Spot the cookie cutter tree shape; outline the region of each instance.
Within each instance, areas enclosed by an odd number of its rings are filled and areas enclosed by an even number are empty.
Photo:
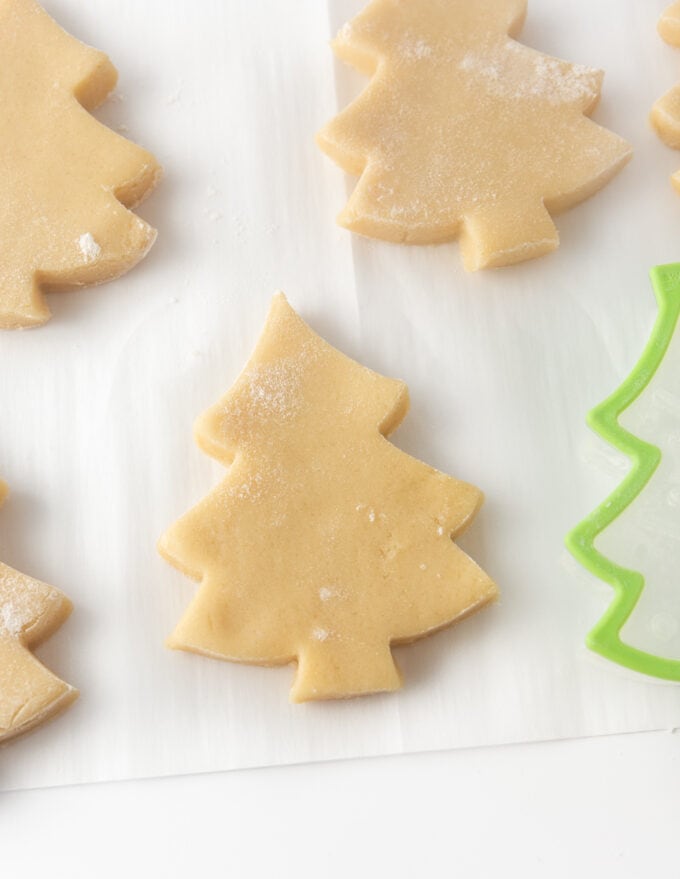
[[[152,155],[101,124],[88,113],[100,105],[115,86],[118,74],[106,55],[86,46],[64,32],[33,0],[0,0],[0,144],[0,313],[0,328],[30,327],[44,323],[51,316],[43,296],[44,291],[99,283],[123,274],[145,256],[157,236],[154,230],[130,211],[150,193],[160,176],[160,168]]]
[[[559,236],[551,216],[584,200],[605,185],[632,156],[630,145],[588,118],[599,102],[603,73],[544,55],[515,41],[525,18],[527,0],[375,0],[356,18],[342,28],[332,45],[337,55],[373,79],[361,95],[318,133],[318,145],[347,172],[360,178],[338,222],[363,235],[399,243],[430,244],[459,239],[467,270],[507,265],[547,254],[558,246]]]
[[[280,294],[274,299],[263,334],[246,368],[227,395],[198,421],[195,433],[200,448],[230,468],[224,481],[168,531],[160,543],[161,554],[181,571],[201,583],[199,591],[169,641],[169,646],[218,658],[263,665],[299,664],[290,698],[295,701],[348,697],[400,688],[401,678],[391,654],[390,645],[409,642],[448,625],[495,599],[497,590],[490,578],[451,540],[468,526],[483,502],[478,489],[449,477],[404,454],[386,439],[407,414],[408,394],[405,384],[380,376],[341,354],[312,332]]]
[[[636,608],[645,588],[645,578],[640,572],[626,568],[601,553],[596,546],[597,540],[647,488],[662,461],[662,452],[657,446],[632,434],[621,425],[619,418],[647,389],[660,368],[677,328],[680,315],[680,264],[656,267],[651,274],[659,309],[658,317],[648,344],[640,360],[628,378],[614,394],[589,414],[588,422],[599,435],[629,458],[632,466],[625,479],[607,500],[572,531],[567,539],[567,546],[576,559],[594,574],[614,589],[614,599],[601,619],[589,634],[586,643],[592,650],[621,665],[645,674],[669,680],[680,680],[680,660],[654,655],[624,642],[621,636],[622,630]]]

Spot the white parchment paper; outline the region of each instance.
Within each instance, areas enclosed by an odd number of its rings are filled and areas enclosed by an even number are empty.
[[[591,656],[582,642],[607,605],[611,593],[566,556],[563,535],[613,488],[620,476],[607,449],[584,426],[585,412],[617,386],[638,357],[654,320],[655,304],[647,278],[648,267],[680,257],[680,200],[667,181],[680,156],[666,149],[646,126],[647,110],[680,75],[680,53],[663,45],[654,30],[661,3],[532,0],[524,41],[549,53],[608,70],[598,119],[634,143],[635,161],[597,197],[558,219],[563,243],[559,253],[527,265],[470,276],[463,273],[457,247],[409,248],[356,239],[333,224],[348,192],[348,180],[315,147],[313,133],[366,82],[334,61],[327,42],[336,28],[361,8],[361,0],[143,0],[46,0],[46,7],[68,30],[109,53],[121,72],[119,96],[100,115],[158,154],[167,180],[140,212],[160,229],[159,241],[145,263],[121,281],[93,290],[51,296],[54,318],[43,330],[0,335],[0,471],[14,493],[0,513],[0,558],[65,590],[76,604],[73,617],[39,655],[83,694],[61,719],[0,751],[0,787],[5,789],[649,729],[680,725],[680,688],[637,676]],[[408,381],[414,405],[395,442],[410,453],[485,490],[488,503],[462,545],[499,581],[502,603],[453,629],[396,652],[407,682],[403,693],[346,703],[294,706],[287,703],[291,672],[233,665],[165,650],[163,644],[196,588],[159,558],[154,543],[167,526],[214,485],[224,472],[192,444],[192,420],[227,390],[254,345],[275,288],[284,288],[297,311],[333,344],[374,369]]]

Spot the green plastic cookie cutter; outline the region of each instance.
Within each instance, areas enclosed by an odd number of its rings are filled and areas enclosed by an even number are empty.
[[[589,413],[588,423],[593,430],[630,459],[632,467],[619,487],[591,514],[570,533],[566,540],[567,548],[582,565],[614,589],[614,599],[601,619],[587,636],[586,643],[590,649],[610,660],[638,672],[666,680],[680,681],[680,660],[658,656],[622,641],[621,632],[639,602],[645,587],[645,577],[639,572],[620,566],[597,550],[594,542],[638,497],[648,485],[662,461],[662,450],[632,434],[620,424],[619,418],[646,390],[657,373],[668,351],[680,318],[680,263],[653,268],[651,277],[658,304],[659,312],[652,334],[641,358],[628,378],[613,395]],[[676,528],[680,538],[680,509]],[[680,570],[676,574],[680,596]]]

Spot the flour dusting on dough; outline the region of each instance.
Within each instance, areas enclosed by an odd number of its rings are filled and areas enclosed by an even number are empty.
[[[81,235],[78,239],[78,245],[82,255],[87,263],[92,263],[96,261],[101,254],[101,247],[95,239],[92,234],[88,232]]]
[[[431,57],[433,53],[432,47],[423,39],[408,39],[400,44],[400,53],[402,57],[410,61],[419,61]]]
[[[24,624],[24,620],[21,614],[17,612],[17,608],[11,604],[5,604],[0,609],[0,629],[4,629],[8,633],[12,635],[19,634]]]
[[[19,588],[23,585],[10,569],[3,567],[0,571],[0,629],[11,635],[18,635],[30,620],[29,610],[26,600],[26,593]]]
[[[4,565],[0,565],[0,631],[13,636],[19,635],[25,629],[35,621],[38,605],[46,599],[55,600],[57,595],[49,587],[18,574],[12,569]]]
[[[351,22],[346,22],[343,26],[339,31],[337,36],[338,40],[345,42],[349,41],[353,34],[353,28]]]
[[[519,44],[511,42],[507,44],[495,45],[479,51],[470,51],[463,57],[458,66],[461,71],[469,72],[483,81],[489,93],[499,97],[516,100],[542,98],[555,105],[597,95],[599,88],[599,71],[583,65],[574,65],[534,52]],[[526,64],[518,65],[518,56],[523,56]]]

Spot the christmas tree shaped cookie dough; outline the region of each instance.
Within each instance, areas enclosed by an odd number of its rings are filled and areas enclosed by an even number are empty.
[[[0,743],[25,732],[55,715],[69,705],[78,695],[76,690],[53,675],[29,651],[50,636],[70,614],[71,604],[62,594],[52,587],[34,580],[0,563]],[[6,495],[6,487],[0,482],[0,504]]]
[[[338,222],[353,231],[394,242],[429,244],[459,239],[467,270],[511,264],[542,255],[558,247],[558,234],[551,216],[589,197],[607,183],[632,155],[629,144],[587,118],[599,102],[602,72],[556,60],[513,41],[525,18],[526,0],[373,0],[363,13],[342,29],[332,45],[339,57],[373,78],[366,91],[318,134],[318,145],[348,173],[361,177]]]
[[[99,283],[122,274],[142,259],[154,242],[156,231],[128,210],[143,200],[155,186],[161,171],[153,156],[99,123],[88,112],[100,105],[116,84],[117,74],[107,57],[66,34],[33,0],[0,0],[0,168],[0,327],[9,328],[36,326],[50,318],[43,291]]]
[[[659,137],[670,147],[674,149],[680,149],[680,85],[676,85],[654,104],[650,116],[650,120]],[[658,30],[663,39],[671,45],[680,47],[680,3],[675,3],[663,13],[658,25]],[[680,191],[680,170],[671,176],[671,181],[676,190]]]
[[[202,585],[169,642],[172,647],[229,660],[266,665],[299,663],[291,696],[294,701],[347,697],[397,689],[402,682],[389,646],[409,642],[448,625],[495,599],[497,589],[487,575],[451,541],[467,527],[483,502],[478,489],[450,478],[401,452],[386,439],[404,418],[409,403],[405,384],[382,377],[342,355],[310,330],[280,294],[274,300],[263,334],[247,366],[229,393],[197,422],[196,438],[203,450],[230,467],[225,481],[172,527],[159,544],[163,556]]]

